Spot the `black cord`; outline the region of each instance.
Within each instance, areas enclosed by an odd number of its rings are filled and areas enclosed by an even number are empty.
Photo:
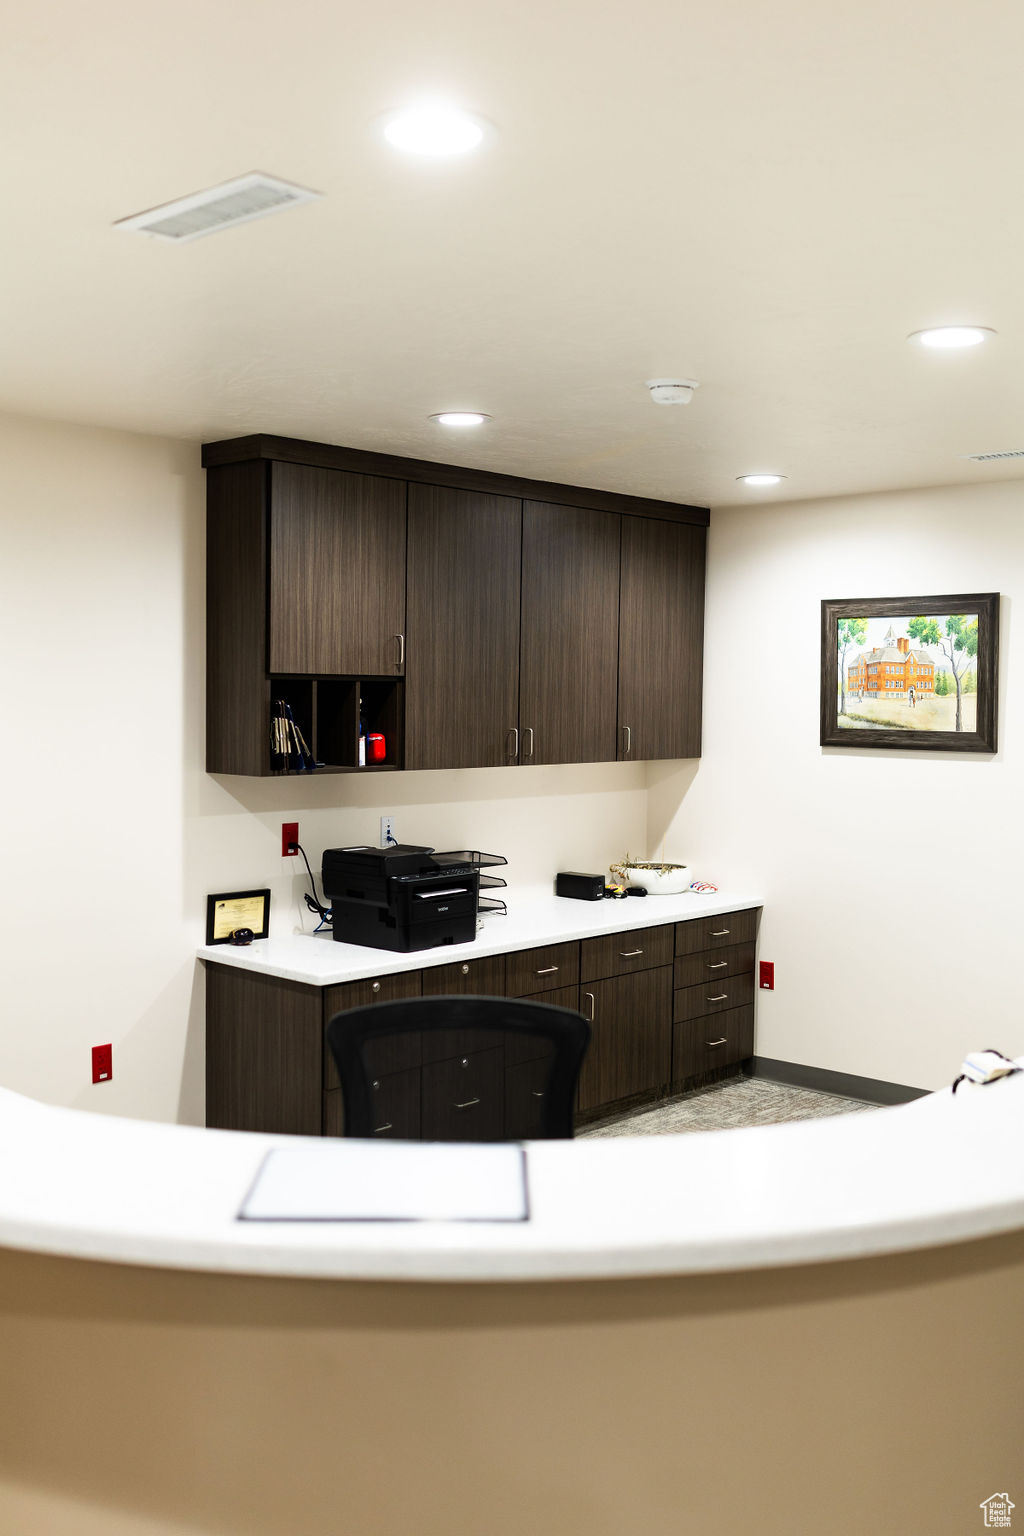
[[[319,915],[322,924],[330,925],[332,916],[332,909],[322,904],[317,896],[315,882],[305,851],[300,843],[296,843],[289,845],[296,848],[302,856],[306,866],[309,877],[312,895],[305,893],[304,897],[308,910]]]

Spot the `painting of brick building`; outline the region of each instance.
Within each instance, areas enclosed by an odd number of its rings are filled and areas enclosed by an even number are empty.
[[[907,636],[895,636],[891,624],[881,645],[860,654],[848,670],[848,692],[859,697],[875,698],[884,697],[908,698],[935,693],[936,665],[924,650],[913,649]]]
[[[977,696],[978,614],[907,616],[886,615],[879,617],[841,617],[837,622],[837,730],[865,730],[969,732],[976,730]]]

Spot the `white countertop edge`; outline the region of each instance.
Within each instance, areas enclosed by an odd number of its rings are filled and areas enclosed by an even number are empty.
[[[46,1106],[0,1089],[0,1161],[10,1172],[0,1187],[0,1246],[72,1258],[212,1273],[318,1279],[465,1282],[580,1280],[739,1271],[896,1254],[1024,1229],[1024,1080],[1024,1073],[990,1087],[941,1093],[895,1108],[767,1127],[670,1136],[529,1144],[532,1219],[526,1223],[237,1223],[235,1214],[267,1149],[295,1139],[126,1120]]]
[[[762,896],[720,892],[709,895],[686,892],[673,896],[613,899],[588,902],[554,896],[551,887],[511,887],[503,894],[509,905],[508,916],[487,915],[473,942],[405,953],[337,942],[329,932],[280,934],[241,948],[226,944],[200,946],[195,953],[202,960],[316,986],[329,986],[373,976],[389,975],[514,952],[552,943],[569,942],[637,929],[664,926],[763,906]]]

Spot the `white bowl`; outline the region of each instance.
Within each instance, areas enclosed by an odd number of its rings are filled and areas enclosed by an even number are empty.
[[[676,894],[685,891],[691,883],[693,878],[690,868],[684,865],[670,865],[665,873],[659,868],[646,868],[633,865],[624,865],[624,871],[630,884],[640,886],[647,890],[649,894]]]

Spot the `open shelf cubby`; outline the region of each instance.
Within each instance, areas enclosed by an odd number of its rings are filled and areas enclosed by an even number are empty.
[[[333,773],[394,771],[403,767],[404,679],[376,678],[274,676],[269,679],[268,748],[271,774]],[[274,736],[274,718],[281,713],[281,705],[291,716],[310,752],[313,765],[298,766],[299,754],[291,737],[292,749],[286,756],[274,750],[281,736]],[[384,760],[359,765],[359,729],[360,707],[368,734],[382,734],[387,746]]]

